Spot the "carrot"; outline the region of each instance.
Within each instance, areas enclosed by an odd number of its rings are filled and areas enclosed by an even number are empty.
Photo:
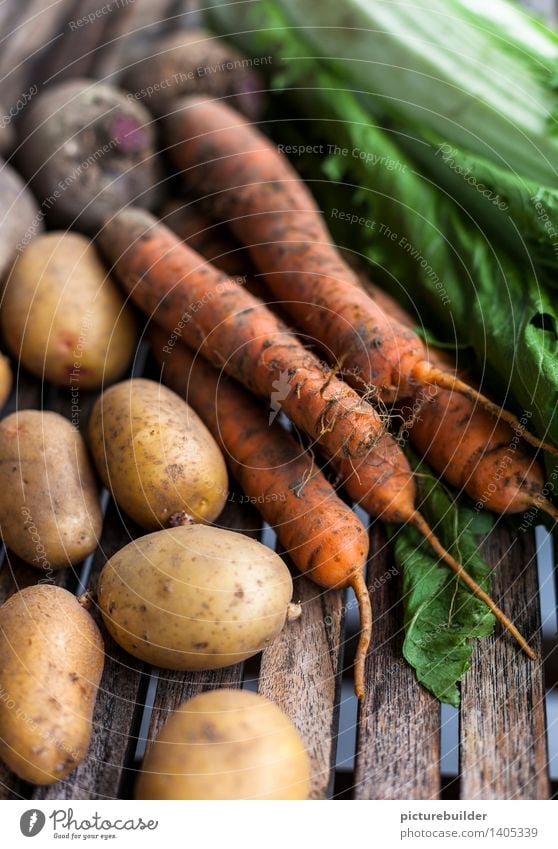
[[[420,454],[455,487],[464,490],[478,505],[499,513],[515,513],[524,512],[533,506],[538,506],[554,518],[558,519],[556,508],[541,495],[545,485],[544,472],[540,465],[522,449],[519,433],[515,433],[508,423],[494,420],[490,413],[477,405],[468,397],[444,389],[432,388],[421,400],[417,394],[408,420],[404,426],[409,432],[410,441]],[[365,288],[384,311],[408,327],[414,326],[413,319],[394,298],[367,281],[363,280]],[[456,366],[447,352],[432,349],[429,357],[449,368]]]
[[[175,199],[167,203],[161,212],[160,218],[183,242],[228,275],[247,288],[247,290],[267,304],[273,303],[274,309],[281,319],[285,320],[285,312],[267,287],[261,277],[256,277],[254,267],[247,249],[233,238],[227,227],[220,222],[216,222],[200,211],[199,204],[184,203]]]
[[[524,512],[535,504],[556,517],[553,506],[540,496],[545,484],[542,468],[524,450],[509,424],[494,419],[492,415],[463,395],[431,386],[421,399],[418,393],[401,408],[402,427],[415,449],[454,486],[465,491],[477,504],[499,513]],[[246,284],[251,292],[267,302],[271,299],[262,284],[251,276],[251,263],[231,234],[199,211],[198,206],[176,202],[167,220],[171,228],[190,246],[228,273],[247,274]],[[357,272],[359,281],[383,312],[408,328],[413,328],[416,323],[411,316],[395,299]],[[444,368],[455,369],[455,361],[449,352],[429,348],[429,359]]]
[[[361,273],[357,273],[358,279],[364,289],[374,301],[377,306],[389,317],[396,320],[400,324],[406,327],[414,330],[418,322],[400,305],[398,301],[379,287],[372,283]],[[455,359],[449,351],[438,349],[434,346],[428,346],[428,360],[441,368],[455,370]]]
[[[197,97],[190,97],[182,100],[165,122],[172,154],[189,187],[210,201],[216,218],[227,222],[238,239],[248,247],[257,269],[262,272],[275,295],[284,301],[295,323],[310,337],[321,342],[334,356],[353,367],[353,385],[371,385],[396,391],[399,397],[416,396],[418,386],[432,385],[459,392],[500,418],[518,427],[518,419],[458,378],[428,361],[428,352],[416,333],[384,313],[360,287],[356,275],[344,261],[333,244],[312,196],[287,160],[268,139],[230,107],[220,102]],[[523,430],[525,440],[558,456],[558,448]]]
[[[176,199],[166,203],[159,216],[163,223],[192,248],[231,277],[243,277],[251,266],[251,261],[244,246],[234,242],[230,237],[228,230],[221,224],[213,220],[199,210],[199,204],[193,205]]]
[[[327,366],[319,361],[261,302],[242,287],[205,262],[152,216],[137,209],[124,209],[115,214],[110,225],[101,232],[100,243],[102,249],[115,266],[117,273],[136,301],[149,312],[154,311],[156,321],[171,331],[171,346],[180,336],[213,363],[241,381],[254,393],[270,399],[272,393],[285,392],[282,407],[292,420],[315,440],[320,441],[331,457],[339,451],[355,457],[366,454],[373,445],[381,453],[392,438],[386,431],[381,417],[349,386],[335,377]],[[410,476],[408,466],[403,462],[402,474]]]
[[[364,665],[372,630],[371,604],[363,574],[369,543],[366,530],[354,512],[343,502],[309,455],[300,446],[276,421],[269,423],[269,415],[258,402],[237,384],[217,371],[182,344],[177,344],[170,354],[165,353],[167,334],[155,328],[150,335],[152,353],[162,367],[162,378],[174,391],[185,396],[218,441],[233,473],[246,495],[252,499],[265,520],[276,530],[278,538],[298,569],[324,588],[352,587],[358,602],[361,620],[361,631],[355,659],[355,691],[360,698],[365,694]]]
[[[530,656],[535,656],[524,639],[507,617],[442,546],[415,507],[415,481],[408,462],[376,411],[309,351],[262,302],[224,275],[185,245],[166,227],[142,210],[127,208],[116,213],[100,232],[100,245],[124,286],[138,306],[170,333],[165,354],[181,339],[256,394],[271,399],[280,400],[285,413],[316,442],[347,479],[347,490],[350,486],[365,490],[362,504],[369,513],[391,522],[410,522],[429,540],[430,544],[476,595],[484,601]],[[352,472],[363,458],[357,474]]]

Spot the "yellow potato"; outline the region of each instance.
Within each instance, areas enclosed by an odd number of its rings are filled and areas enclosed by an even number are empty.
[[[0,422],[0,532],[6,545],[24,560],[42,569],[57,569],[79,562],[94,550],[101,533],[102,525],[98,488],[83,439],[69,421],[56,413],[33,410],[23,410],[8,416]]]
[[[98,601],[106,627],[116,641],[129,653],[153,665],[176,670],[210,670],[237,663],[259,652],[280,633],[293,606],[289,605],[292,593],[292,581],[288,568],[277,554],[258,542],[235,532],[201,525],[190,525],[156,532],[135,540],[116,553],[104,566],[98,583]]]
[[[7,283],[0,312],[0,319],[6,342],[12,354],[31,372],[56,384],[70,386],[74,389],[92,389],[115,380],[127,369],[132,357],[136,340],[135,321],[115,283],[108,277],[92,243],[85,236],[72,232],[52,232],[35,238],[18,258]]]
[[[69,592],[53,585],[43,584],[26,588],[11,597],[0,609],[0,756],[11,770],[24,780],[37,784],[50,784],[67,776],[83,759],[90,743],[93,710],[104,663],[104,650],[101,635],[92,618]]]
[[[89,425],[90,445],[99,474],[121,508],[143,527],[151,531],[167,526],[173,514],[184,513],[199,522],[214,520],[222,510],[227,497],[228,483],[225,462],[217,444],[197,414],[174,392],[154,381],[134,378],[109,388],[96,402]]]
[[[279,799],[284,800],[307,799],[310,787],[310,769],[308,757],[298,733],[288,717],[272,702],[250,691],[221,689],[200,694],[184,704],[172,715],[148,750],[136,788],[136,799],[203,800]]]

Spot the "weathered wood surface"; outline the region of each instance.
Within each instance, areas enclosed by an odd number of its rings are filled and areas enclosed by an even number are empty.
[[[294,600],[302,605],[302,616],[287,626],[277,640],[264,651],[261,662],[258,691],[278,704],[292,720],[299,731],[310,755],[312,764],[312,799],[324,799],[331,795],[338,732],[340,691],[343,645],[343,595],[340,591],[326,592],[299,574],[295,579]]]
[[[372,529],[368,577],[373,613],[373,645],[367,660],[367,693],[359,708],[355,773],[355,799],[436,799],[440,792],[440,709],[437,700],[418,684],[413,671],[402,658],[403,626],[400,581],[382,531],[376,525]]]
[[[498,629],[495,637],[480,641],[476,647],[469,672],[465,677],[462,688],[461,729],[461,799],[543,799],[549,796],[543,676],[541,662],[533,663],[520,652],[508,635]],[[494,566],[493,591],[494,596],[537,652],[541,651],[540,623],[535,553],[532,534],[511,531],[505,522],[498,522],[499,527],[484,543],[483,550],[488,562]]]

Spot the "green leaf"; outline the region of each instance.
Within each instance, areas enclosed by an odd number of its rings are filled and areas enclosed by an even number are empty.
[[[488,608],[460,583],[454,573],[436,557],[425,540],[410,525],[399,530],[392,529],[395,558],[403,579],[403,597],[405,637],[403,647],[404,658],[415,669],[418,680],[439,699],[456,707],[461,703],[458,682],[468,669],[474,639],[490,635],[493,631],[495,620]],[[466,507],[457,507],[443,487],[430,475],[426,466],[420,463],[417,470],[422,473],[421,510],[445,546],[483,588],[489,591],[489,567],[479,553],[477,535],[487,533],[492,525],[492,518],[488,513],[478,514]]]

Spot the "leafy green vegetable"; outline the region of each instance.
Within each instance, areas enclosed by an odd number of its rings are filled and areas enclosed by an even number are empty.
[[[469,667],[473,639],[490,635],[493,631],[495,620],[488,608],[465,588],[451,571],[434,556],[427,542],[410,525],[399,529],[393,529],[395,559],[402,574],[405,624],[404,657],[415,670],[418,680],[440,700],[457,707],[461,698],[457,683]],[[479,553],[476,534],[488,532],[492,521],[489,514],[482,515],[463,507],[456,507],[440,484],[436,483],[423,464],[418,469],[425,475],[421,494],[424,499],[421,510],[434,527],[443,544],[464,566],[483,588],[488,590],[489,568]]]
[[[242,20],[244,37],[252,49],[264,30],[269,38],[299,42],[298,62],[305,63],[305,75],[310,78],[318,66],[325,66],[365,104],[367,112],[388,121],[400,134],[399,143],[435,180],[468,208],[489,232],[497,227],[525,264],[532,257],[555,270],[558,266],[558,225],[553,224],[558,207],[558,36],[506,0],[429,0],[426,8],[419,3],[400,4],[373,0],[260,0],[228,5],[218,11],[219,18],[229,29]],[[514,226],[523,234],[518,240]]]

